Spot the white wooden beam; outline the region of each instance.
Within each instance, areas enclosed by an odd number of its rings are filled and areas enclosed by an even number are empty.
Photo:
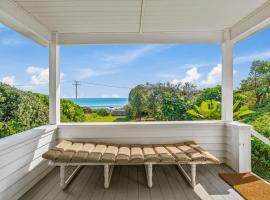
[[[168,32],[146,33],[145,32],[141,33],[65,33],[59,34],[59,45],[70,45],[91,44],[123,44],[127,43],[131,44],[152,43],[156,44],[157,43],[221,43],[223,40],[223,31],[215,31],[207,32],[195,31],[193,32],[173,32],[175,33]]]
[[[233,120],[233,44],[231,40],[230,39],[230,33],[227,29],[224,33],[224,42],[222,45],[222,120],[226,122],[234,121]]]
[[[145,0],[141,0],[141,5],[140,20],[139,33],[142,33],[143,31],[144,16],[145,2]]]
[[[265,28],[270,26],[270,1],[267,1],[267,2],[239,22],[230,28],[231,30],[231,38],[234,43],[238,42],[261,30]]]
[[[50,36],[50,31],[44,26],[40,23],[32,16],[22,8],[19,6],[13,1],[5,0],[1,0],[0,3],[0,22],[20,33],[44,46],[47,46],[49,42]]]
[[[58,35],[56,32],[52,32],[51,36],[51,40],[49,46],[49,118],[50,124],[60,124],[60,78],[59,57],[59,50],[58,39]]]

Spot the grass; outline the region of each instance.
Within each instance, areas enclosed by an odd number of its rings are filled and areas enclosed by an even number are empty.
[[[132,120],[126,119],[128,118],[124,118],[116,117],[111,115],[107,116],[103,116],[105,117],[95,114],[97,113],[93,113],[89,114],[86,114],[86,122],[127,122]]]

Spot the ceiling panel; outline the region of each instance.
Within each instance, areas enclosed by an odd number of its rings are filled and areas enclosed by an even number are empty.
[[[108,32],[137,32],[139,28],[140,24],[141,4],[141,0],[64,0],[54,0],[56,1],[48,0],[15,0],[19,5],[29,13],[35,17],[38,21],[50,29],[62,33]]]
[[[13,0],[20,6],[33,16],[50,30],[57,31],[61,33],[96,33],[101,32],[118,33],[127,32],[134,33],[143,32],[147,33],[158,32],[204,31],[218,31],[223,30],[232,26],[261,6],[268,0]]]

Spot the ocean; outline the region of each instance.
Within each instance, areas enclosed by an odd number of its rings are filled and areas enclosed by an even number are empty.
[[[128,98],[78,98],[77,100],[74,98],[70,98],[67,100],[70,100],[74,102],[83,107],[87,107],[95,109],[108,108],[112,109],[115,108],[121,108],[128,104]]]

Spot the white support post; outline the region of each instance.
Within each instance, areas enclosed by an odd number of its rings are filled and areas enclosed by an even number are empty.
[[[231,162],[231,168],[235,170],[235,171],[239,173],[243,173],[250,172],[251,170],[251,140],[252,126],[238,122],[232,122],[227,124],[229,130],[231,135],[229,142],[230,142],[230,150],[232,153],[230,158]]]
[[[224,42],[222,45],[222,121],[229,122],[233,121],[233,44],[230,38],[230,32],[231,31],[227,30],[224,33]]]
[[[51,37],[51,39],[49,47],[49,120],[50,124],[59,124],[60,122],[60,78],[59,57],[59,52],[58,37],[57,32],[52,32]]]

